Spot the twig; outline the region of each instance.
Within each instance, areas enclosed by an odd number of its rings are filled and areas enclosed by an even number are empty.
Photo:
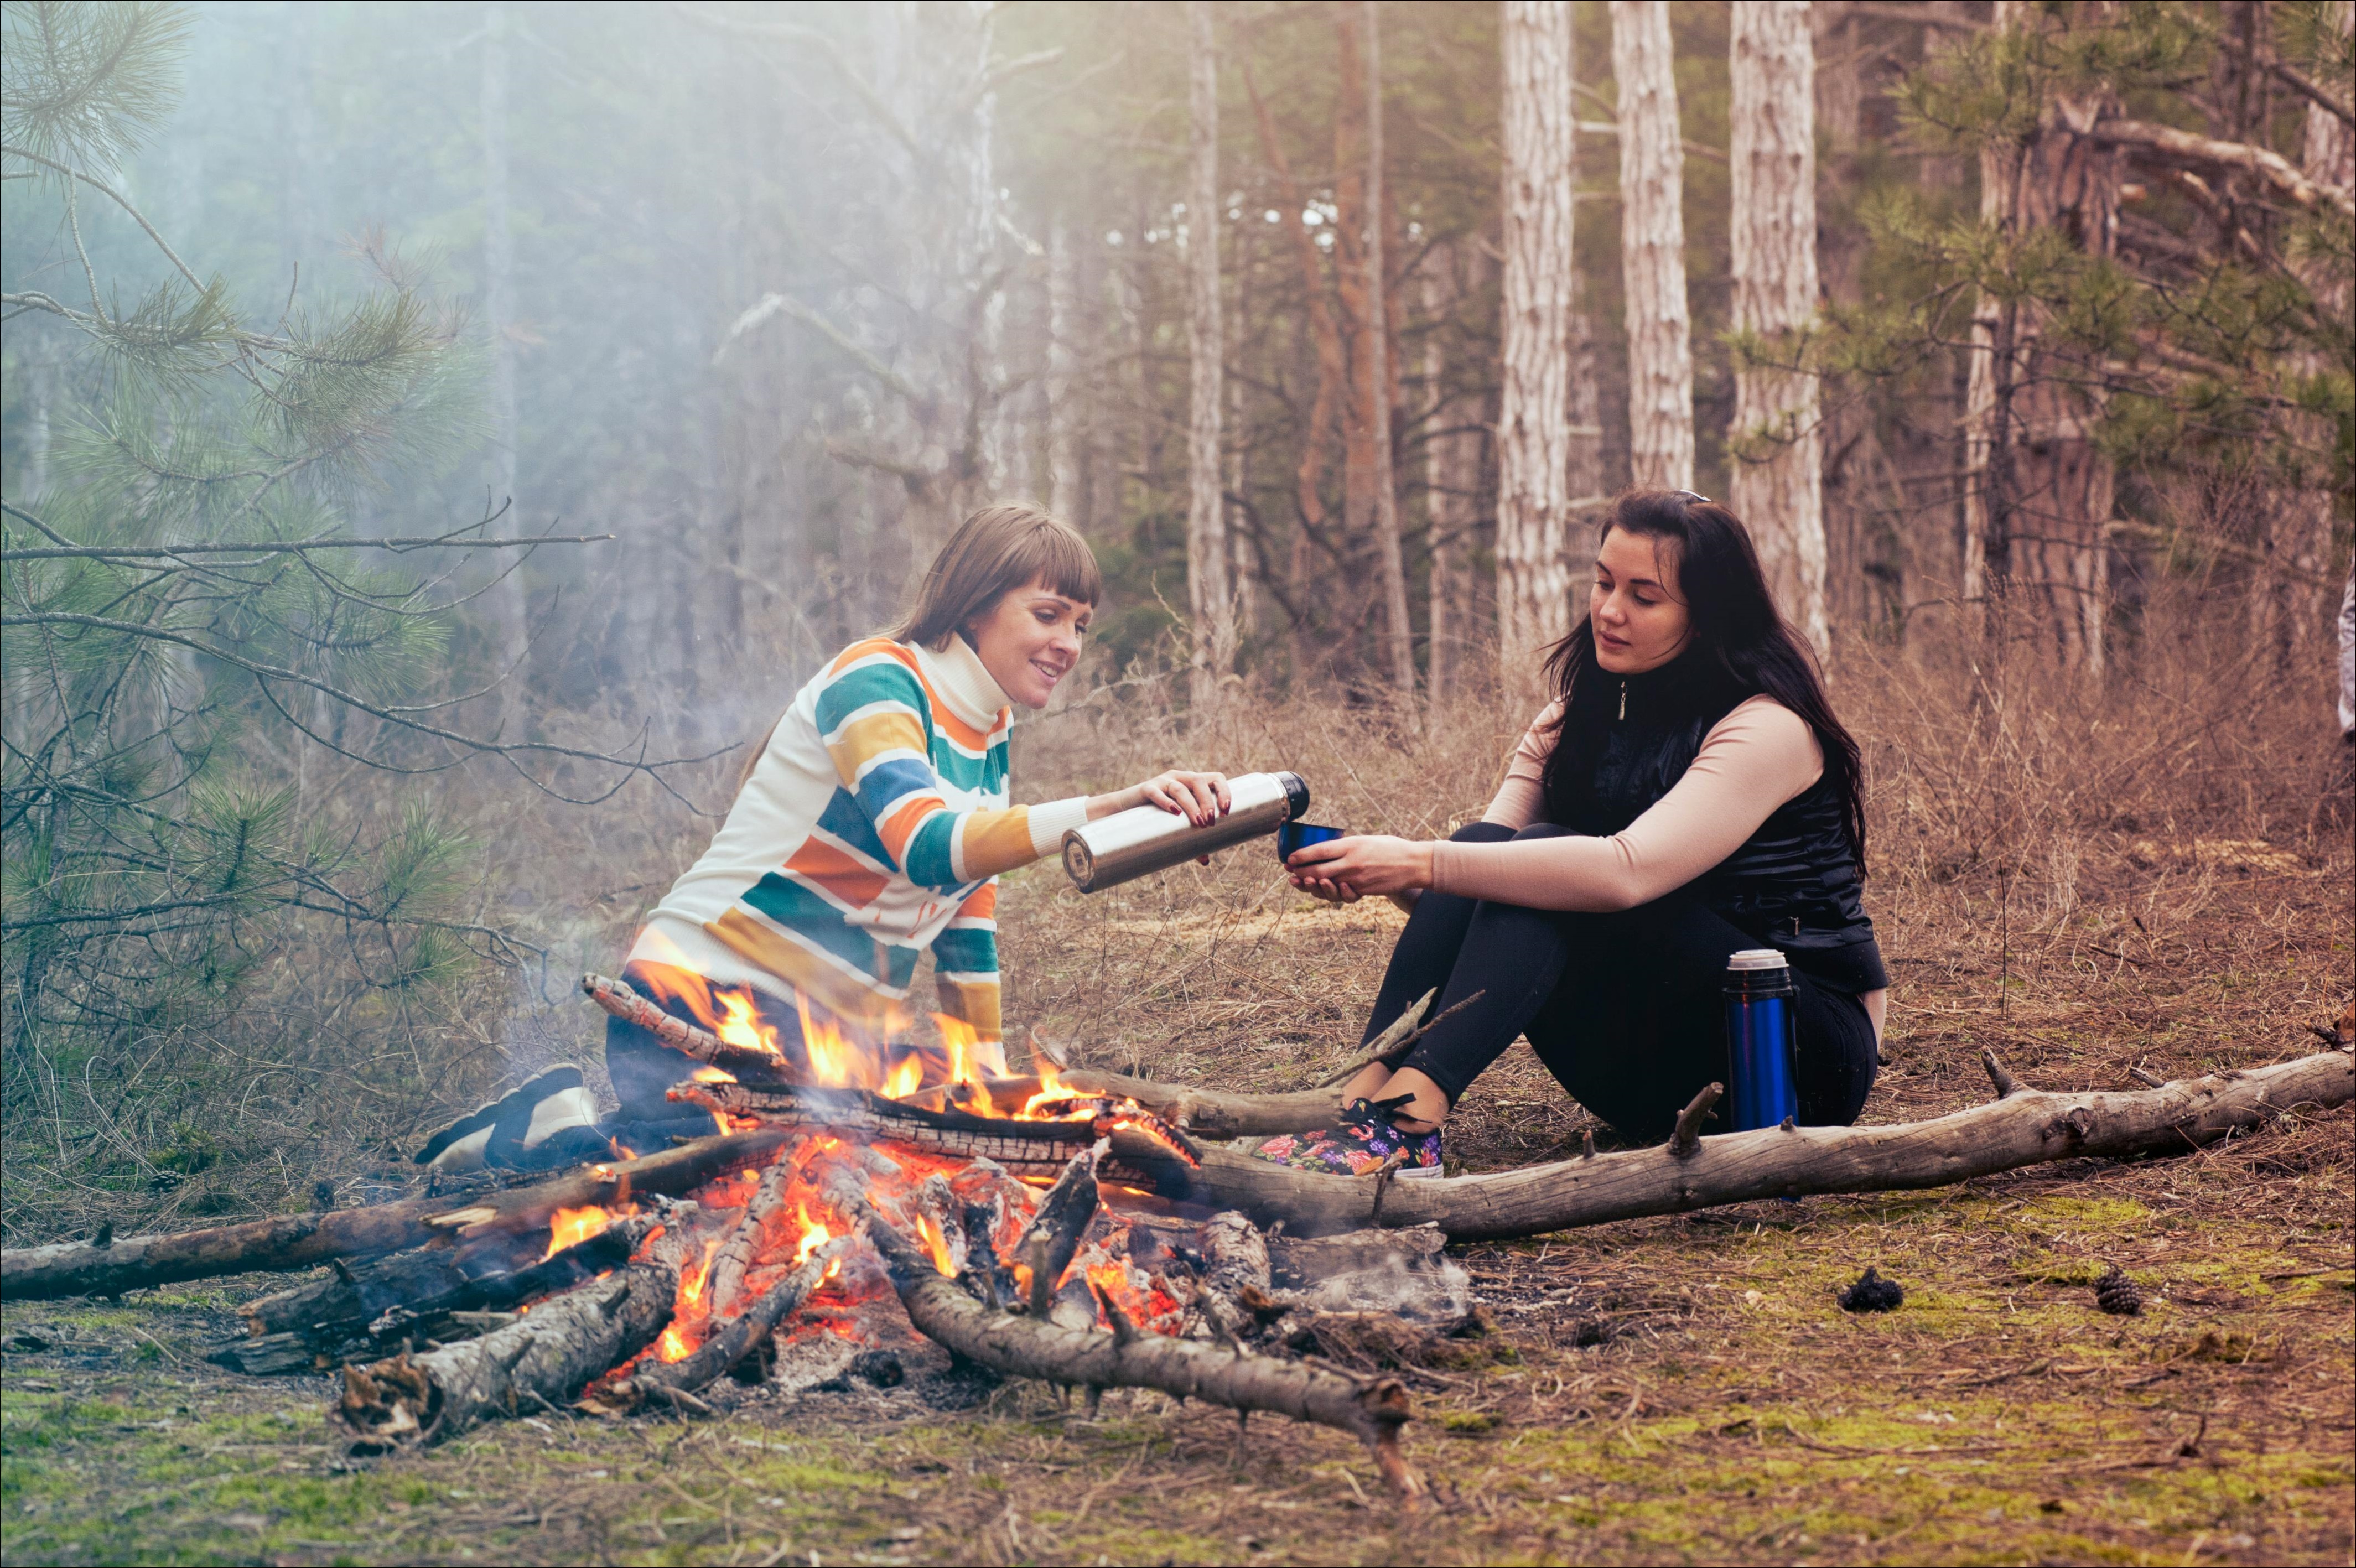
[[[1700,1140],[1700,1127],[1724,1091],[1721,1083],[1714,1082],[1705,1085],[1679,1113],[1668,1146],[1669,1153],[1680,1159],[1688,1157],[1698,1150]]]

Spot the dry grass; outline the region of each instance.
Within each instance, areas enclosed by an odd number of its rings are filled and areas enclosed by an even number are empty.
[[[86,1344],[9,1357],[0,1401],[0,1495],[15,1561],[991,1562],[2347,1562],[2356,1548],[2356,1334],[2348,1196],[2354,1115],[2343,1107],[2178,1159],[2055,1164],[1932,1193],[1761,1204],[1471,1250],[1464,1258],[1498,1320],[1499,1360],[1413,1374],[1437,1507],[1408,1520],[1383,1502],[1347,1442],[1313,1430],[1257,1424],[1241,1449],[1226,1415],[1117,1395],[1093,1426],[1023,1388],[960,1414],[866,1395],[749,1404],[707,1424],[513,1424],[421,1460],[348,1476],[330,1467],[314,1386],[239,1383],[185,1360],[221,1291],[134,1296],[118,1308],[10,1309],[0,1337],[45,1323]],[[1869,755],[1876,870],[1868,896],[1898,977],[1874,1123],[1926,1116],[1982,1099],[1981,1045],[2040,1087],[2122,1087],[2134,1065],[2170,1077],[2297,1055],[2348,997],[2356,938],[2348,832],[2317,809],[2329,757],[2319,679],[2254,680],[2221,649],[2187,635],[2098,696],[1894,660],[1847,659],[1838,695]],[[1011,1014],[1100,1064],[1244,1087],[1311,1083],[1354,1044],[1397,921],[1385,905],[1327,911],[1290,893],[1264,847],[1085,899],[1045,867],[1012,877],[1002,909]],[[1016,773],[1029,799],[1116,783],[1181,759],[1301,771],[1322,822],[1429,835],[1479,809],[1516,723],[1500,704],[1468,704],[1439,740],[1389,735],[1376,717],[1308,704],[1243,705],[1193,736],[1134,689],[1022,734]],[[444,1099],[592,1039],[594,1018],[564,993],[572,971],[611,960],[642,901],[701,843],[693,821],[648,813],[619,838],[601,821],[518,813],[492,870],[552,949],[550,1000],[513,1005]],[[1480,1169],[1539,1159],[1576,1143],[1586,1118],[1520,1047],[1481,1081],[1451,1125],[1451,1155]],[[1908,1288],[1901,1312],[1855,1318],[1830,1297],[1869,1263]],[[2142,1282],[2150,1305],[2132,1319],[2096,1314],[2089,1282],[2112,1261]]]

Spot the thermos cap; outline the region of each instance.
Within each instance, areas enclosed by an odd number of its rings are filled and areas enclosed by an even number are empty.
[[[1775,948],[1739,950],[1730,955],[1727,966],[1729,973],[1788,969],[1788,961],[1783,953]]]

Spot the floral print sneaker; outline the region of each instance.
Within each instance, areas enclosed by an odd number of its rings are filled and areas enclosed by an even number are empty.
[[[1335,1128],[1278,1136],[1253,1151],[1255,1157],[1300,1169],[1342,1175],[1363,1175],[1377,1170],[1396,1157],[1403,1157],[1402,1176],[1425,1171],[1437,1175],[1441,1167],[1441,1136],[1439,1129],[1420,1134],[1405,1133],[1391,1124],[1392,1103],[1376,1104],[1362,1098],[1346,1105]]]

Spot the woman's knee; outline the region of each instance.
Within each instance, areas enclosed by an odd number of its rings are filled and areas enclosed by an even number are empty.
[[[1463,825],[1450,835],[1450,841],[1462,843],[1482,843],[1505,842],[1517,836],[1514,831],[1504,825],[1484,820],[1479,820]]]
[[[1510,837],[1515,841],[1522,841],[1542,839],[1571,835],[1572,830],[1560,825],[1549,823],[1534,823],[1512,833]]]

